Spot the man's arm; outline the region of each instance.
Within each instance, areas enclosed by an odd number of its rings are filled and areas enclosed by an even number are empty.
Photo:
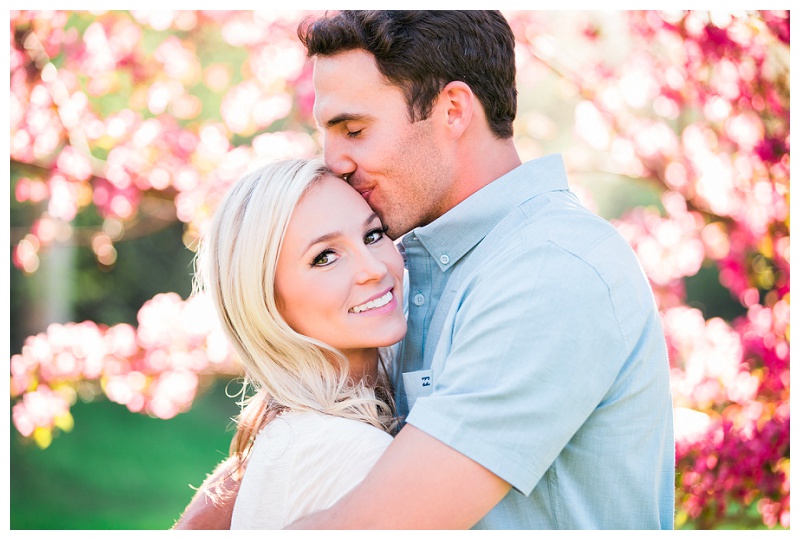
[[[172,528],[176,530],[213,530],[230,529],[232,515],[237,493],[241,482],[232,477],[236,464],[236,458],[229,458],[217,466],[215,470],[209,475],[197,491],[182,515]]]
[[[296,521],[288,528],[297,529],[463,529],[472,527],[508,493],[510,485],[487,469],[414,426],[409,424],[404,427],[365,479],[349,493],[328,509]]]

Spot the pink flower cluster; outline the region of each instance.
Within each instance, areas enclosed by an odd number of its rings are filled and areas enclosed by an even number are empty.
[[[207,298],[203,295],[194,296],[185,302],[175,293],[159,294],[143,305],[140,311],[138,329],[124,323],[106,327],[90,321],[79,323],[51,324],[45,332],[27,338],[21,352],[11,357],[11,397],[20,398],[13,406],[13,423],[22,435],[30,436],[37,430],[43,434],[68,426],[69,407],[79,398],[91,401],[101,392],[111,401],[125,405],[131,412],[139,412],[166,419],[190,409],[202,378],[240,374],[232,350],[217,323],[217,318]],[[49,435],[42,439],[49,444]]]
[[[710,526],[724,516],[730,505],[756,503],[766,525],[790,527],[789,454],[790,428],[789,383],[788,303],[784,298],[771,308],[756,304],[731,326],[719,319],[704,321],[697,310],[678,308],[667,310],[663,317],[673,364],[673,391],[676,404],[676,449],[679,461],[678,490],[679,514],[700,526]]]
[[[771,527],[779,524],[788,529],[790,525],[789,467],[789,424],[788,413],[773,416],[759,415],[759,421],[754,422],[739,418],[751,415],[750,411],[742,411],[734,420],[724,418],[713,421],[701,440],[689,444],[681,440],[677,440],[677,451],[681,457],[681,462],[690,462],[692,466],[680,468],[677,480],[680,512],[684,513],[701,528],[709,526],[726,513],[728,506],[735,502],[744,506],[756,502],[765,524]],[[736,420],[746,423],[744,428],[736,425]]]

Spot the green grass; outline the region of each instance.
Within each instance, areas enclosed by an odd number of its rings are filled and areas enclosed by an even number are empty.
[[[225,381],[218,381],[197,400],[192,410],[167,421],[131,413],[123,406],[109,402],[77,403],[72,410],[76,425],[71,433],[61,433],[46,450],[22,440],[12,426],[10,445],[10,529],[169,529],[195,493],[189,485],[199,486],[205,476],[225,456],[232,435],[230,418],[238,412],[235,400],[225,395]]]

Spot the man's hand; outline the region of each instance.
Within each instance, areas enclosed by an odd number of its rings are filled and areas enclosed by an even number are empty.
[[[507,494],[512,486],[485,468],[421,430],[409,424],[404,427],[364,480],[330,508],[294,522],[289,529],[466,529],[472,527]]]
[[[205,480],[196,493],[180,518],[172,528],[176,530],[211,530],[230,529],[232,514],[234,505],[240,484],[240,477],[233,474],[236,470],[237,462],[236,458],[229,458],[217,466],[215,470]]]

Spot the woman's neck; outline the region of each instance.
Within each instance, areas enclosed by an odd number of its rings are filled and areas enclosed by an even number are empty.
[[[373,384],[377,381],[378,369],[378,348],[370,348],[366,349],[351,349],[343,352],[349,363],[350,373],[350,377],[354,383],[363,379],[369,384]]]

